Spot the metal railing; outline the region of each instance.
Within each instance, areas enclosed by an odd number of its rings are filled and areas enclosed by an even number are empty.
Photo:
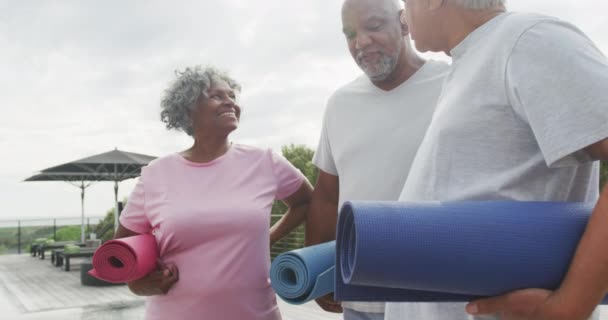
[[[25,251],[35,239],[42,238],[52,239],[57,241],[62,239],[57,239],[58,232],[66,227],[71,227],[80,226],[80,218],[50,218],[48,219],[28,219],[0,220],[0,254],[19,254]],[[304,247],[304,243],[305,227],[301,225],[285,237],[273,245],[271,249],[271,257],[273,258],[284,252]],[[94,216],[85,218],[86,223],[85,228],[87,235],[92,232],[104,217]],[[279,220],[281,215],[272,215],[272,221],[273,223]]]
[[[80,230],[81,220],[78,216],[77,218],[18,219],[6,220],[0,220],[0,254],[20,254],[27,250],[31,244],[35,239],[42,238],[57,240],[64,240],[57,237],[66,235],[64,230],[68,227],[78,227],[77,234],[78,238],[73,240],[80,240]],[[102,221],[104,217],[95,216],[85,217],[85,229],[89,234],[94,227]]]
[[[303,224],[294,230],[282,239],[276,242],[271,248],[271,258],[273,259],[280,254],[284,252],[293,250],[301,248],[304,246],[304,242],[305,228]],[[271,220],[274,224],[282,215],[272,215]]]

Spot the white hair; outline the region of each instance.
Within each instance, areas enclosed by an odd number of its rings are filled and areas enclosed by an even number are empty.
[[[167,129],[175,129],[182,130],[192,137],[193,131],[191,113],[196,107],[196,103],[201,95],[207,98],[207,90],[219,81],[225,81],[231,89],[240,92],[241,86],[233,79],[228,74],[213,67],[203,67],[198,65],[196,66],[187,68],[183,71],[175,71],[177,77],[165,91],[161,101],[161,121],[165,123]]]
[[[469,9],[481,10],[493,8],[506,5],[506,0],[450,0],[454,3],[462,7]]]

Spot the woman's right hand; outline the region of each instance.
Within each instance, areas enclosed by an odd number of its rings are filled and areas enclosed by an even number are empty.
[[[170,289],[179,279],[179,272],[177,268],[174,264],[164,264],[160,260],[156,263],[158,264],[158,269],[152,272],[143,278],[128,283],[128,285],[130,290],[137,295],[144,296],[162,295],[167,293]]]

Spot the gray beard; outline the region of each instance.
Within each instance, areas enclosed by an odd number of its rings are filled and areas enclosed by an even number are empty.
[[[394,70],[398,59],[383,55],[379,63],[372,65],[367,65],[361,62],[359,58],[357,58],[357,62],[359,66],[368,77],[371,81],[382,81],[388,78]]]

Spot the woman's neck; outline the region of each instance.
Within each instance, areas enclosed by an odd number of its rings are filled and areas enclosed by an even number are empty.
[[[208,137],[204,139],[199,138],[195,138],[193,146],[189,149],[182,152],[180,154],[188,160],[193,162],[204,163],[209,162],[225,154],[229,149],[231,144],[226,136],[225,138],[213,139]]]

